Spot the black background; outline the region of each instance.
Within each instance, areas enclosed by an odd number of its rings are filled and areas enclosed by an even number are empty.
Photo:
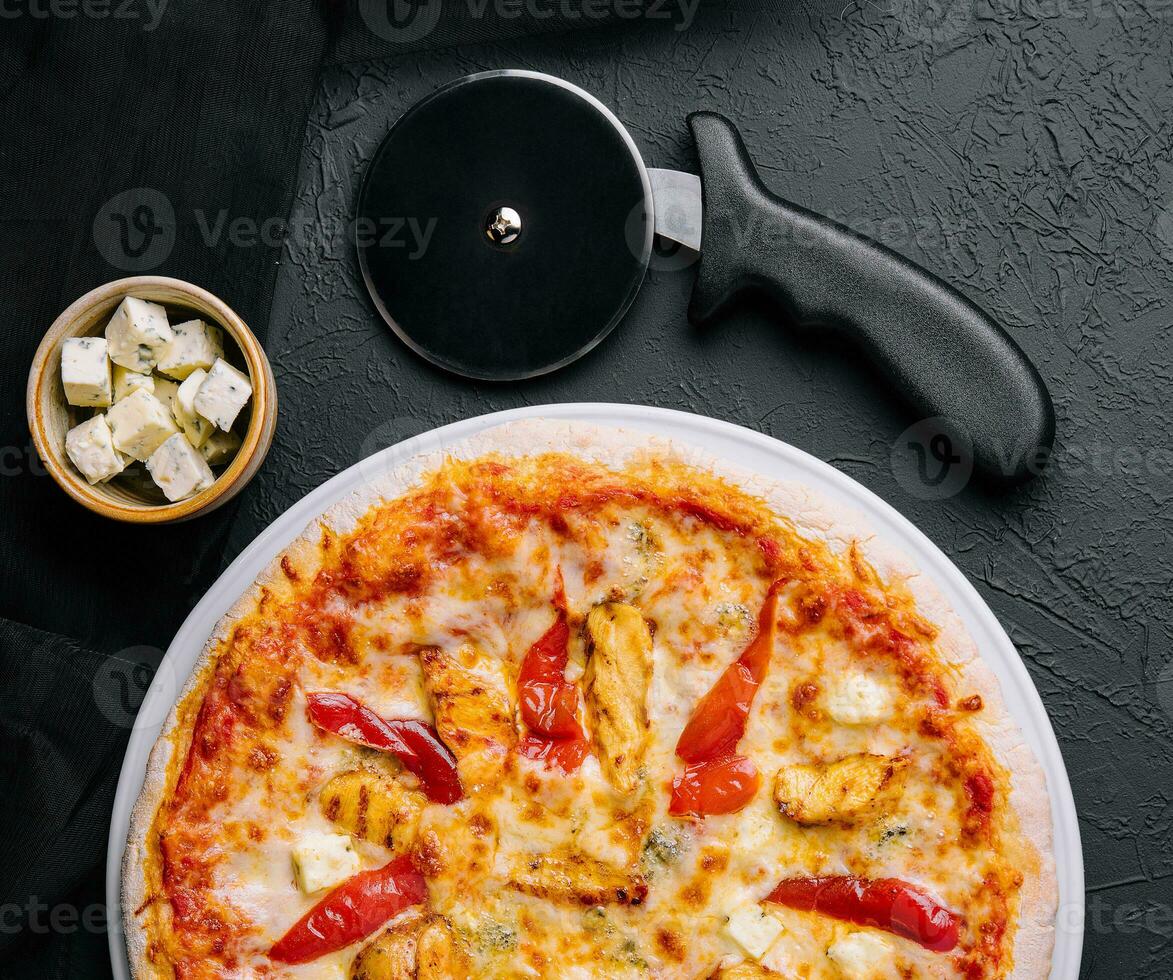
[[[134,24],[25,17],[4,22],[0,164],[0,376],[2,407],[0,678],[2,900],[26,911],[0,920],[0,972],[42,977],[104,975],[104,935],[96,929],[106,826],[120,750],[148,673],[191,606],[238,551],[295,499],[370,452],[435,425],[502,408],[555,401],[612,400],[676,407],[737,422],[781,438],[835,464],[910,516],[974,581],[1018,646],[1050,712],[1071,775],[1083,838],[1089,896],[1083,977],[1173,976],[1173,758],[1173,651],[1170,646],[1170,547],[1173,234],[1172,5],[1073,0],[936,5],[913,1],[705,4],[688,26],[651,17],[563,34],[394,53],[370,37],[334,46],[315,9],[293,3],[261,9],[174,0],[150,37]],[[599,96],[621,116],[650,165],[693,167],[684,115],[713,108],[736,120],[767,181],[783,195],[872,235],[957,283],[1007,325],[1051,386],[1059,421],[1058,451],[1046,476],[1024,489],[994,496],[970,484],[946,495],[919,477],[905,428],[915,422],[864,368],[832,345],[801,343],[760,308],[701,333],[684,319],[691,274],[659,262],[616,334],[584,360],[551,377],[507,387],[459,381],[423,364],[393,338],[364,299],[345,229],[362,169],[388,125],[411,103],[455,76],[504,66],[559,73]],[[281,417],[271,458],[236,504],[185,527],[137,530],[108,524],[72,505],[32,461],[23,412],[24,375],[38,339],[57,313],[85,289],[124,274],[95,245],[94,223],[114,196],[135,187],[159,191],[173,207],[175,244],[151,271],[188,277],[220,294],[263,336],[281,391]],[[226,233],[209,243],[206,229],[222,209],[228,219],[289,219],[289,237],[275,248]],[[31,901],[68,912],[26,914]]]

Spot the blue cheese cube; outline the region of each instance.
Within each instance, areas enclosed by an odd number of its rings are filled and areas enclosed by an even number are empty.
[[[162,403],[169,413],[174,417],[174,399],[178,392],[179,385],[175,382],[160,375],[152,375],[153,386],[153,393],[156,399]]]
[[[197,413],[194,406],[194,398],[207,374],[204,369],[200,368],[192,372],[178,388],[172,402],[172,413],[177,423],[193,447],[198,449],[204,444],[215,429],[213,423]]]
[[[151,375],[135,372],[116,363],[113,367],[113,400],[117,402],[136,390],[143,389],[154,394],[155,380]]]
[[[730,911],[724,932],[739,945],[747,954],[755,959],[760,959],[771,947],[783,930],[781,923],[777,918],[770,914],[757,902],[745,902]]]
[[[112,386],[107,341],[100,337],[82,337],[65,339],[62,349],[61,360],[61,375],[67,401],[70,405],[89,407],[108,407],[112,401]]]
[[[107,413],[107,420],[112,432],[114,445],[117,449],[139,461],[145,461],[171,436],[179,432],[171,414],[153,394],[141,389],[114,404]]]
[[[106,481],[121,472],[126,466],[127,458],[117,451],[113,443],[111,430],[104,414],[98,414],[69,430],[66,436],[65,447],[69,458],[90,484]]]
[[[173,339],[160,349],[155,369],[161,373],[181,381],[187,378],[198,369],[206,371],[224,354],[223,335],[221,328],[197,319],[177,324],[172,327]]]
[[[154,366],[161,348],[173,339],[165,309],[160,305],[132,297],[126,297],[115,311],[105,330],[105,337],[109,346],[109,356],[114,362],[139,373],[149,373]]]
[[[338,884],[356,874],[360,868],[360,861],[349,836],[329,833],[311,833],[301,838],[293,848],[292,861],[295,881],[304,894],[309,895]]]
[[[212,433],[200,448],[201,454],[210,465],[216,466],[225,464],[231,461],[240,447],[242,440],[234,431],[224,432],[218,429],[213,429]]]
[[[169,500],[173,502],[184,499],[212,485],[214,476],[204,459],[182,434],[176,433],[164,441],[146,461],[146,467],[152,478]]]
[[[212,422],[224,431],[230,430],[237,416],[252,395],[252,388],[247,376],[220,358],[214,364],[202,382],[194,398],[194,406],[197,413]]]

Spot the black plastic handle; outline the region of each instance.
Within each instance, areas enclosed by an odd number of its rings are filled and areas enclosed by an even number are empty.
[[[741,290],[758,289],[770,295],[799,325],[832,327],[853,337],[919,415],[938,427],[987,478],[1007,484],[1036,476],[1049,455],[1054,436],[1054,415],[1051,399],[1037,371],[1016,344],[996,322],[949,285],[889,249],[841,225],[773,195],[761,181],[735,126],[719,114],[701,111],[688,116],[701,166],[703,209],[701,257],[688,315],[698,325],[710,321]]]

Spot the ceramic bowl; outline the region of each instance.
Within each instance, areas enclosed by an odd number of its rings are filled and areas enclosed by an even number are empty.
[[[219,507],[241,491],[256,473],[270,448],[275,430],[277,407],[276,387],[270,364],[258,340],[240,317],[220,299],[198,286],[173,278],[142,276],[112,281],[85,294],[66,309],[51,326],[37,349],[29,374],[26,402],[29,425],[39,457],[58,484],[81,505],[112,519],[134,523],[168,523],[190,519]],[[138,481],[130,475],[120,476],[108,482],[91,485],[75,468],[65,452],[65,433],[92,413],[67,404],[61,381],[60,361],[63,342],[68,338],[101,334],[114,309],[128,295],[164,305],[172,323],[198,316],[225,329],[226,359],[248,374],[254,392],[236,427],[242,438],[242,446],[209,488],[179,502],[169,502],[147,476]]]

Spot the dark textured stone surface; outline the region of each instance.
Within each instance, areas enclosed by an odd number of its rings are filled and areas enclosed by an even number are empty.
[[[470,415],[549,401],[608,400],[670,406],[730,420],[781,438],[841,468],[914,520],[974,581],[1020,649],[1048,707],[1070,771],[1083,832],[1089,907],[1084,977],[1173,977],[1173,752],[1173,653],[1170,649],[1170,419],[1173,198],[1169,8],[1082,0],[981,3],[946,14],[897,0],[879,6],[816,0],[767,8],[707,4],[688,31],[653,21],[579,35],[420,54],[326,71],[308,135],[291,240],[284,256],[267,344],[281,390],[280,429],[272,457],[242,500],[228,552],[234,553],[289,504],[341,468],[402,437]],[[866,371],[834,348],[800,343],[761,309],[750,309],[703,334],[685,322],[690,273],[653,270],[625,323],[595,353],[556,375],[508,387],[469,383],[439,373],[409,353],[380,322],[364,297],[351,246],[337,228],[350,216],[361,171],[388,125],[404,108],[452,77],[496,67],[526,67],[564,75],[613,106],[653,166],[693,167],[684,118],[692,109],[716,109],[736,120],[767,181],[788,198],[838,218],[904,252],[959,285],[1005,323],[1048,380],[1059,417],[1058,453],[1043,480],[999,497],[971,486],[944,498],[918,479],[901,434],[912,421]]]

